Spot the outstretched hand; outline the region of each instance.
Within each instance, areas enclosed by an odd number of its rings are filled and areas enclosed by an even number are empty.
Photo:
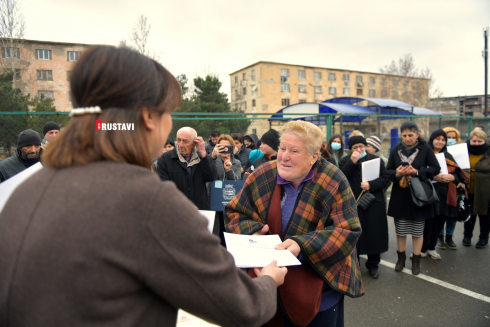
[[[273,278],[276,283],[276,287],[277,287],[281,286],[284,282],[285,277],[287,273],[287,268],[285,267],[277,267],[277,261],[275,260],[268,265],[261,269],[259,268],[254,268],[254,270],[255,274],[259,277],[264,276],[269,276]]]

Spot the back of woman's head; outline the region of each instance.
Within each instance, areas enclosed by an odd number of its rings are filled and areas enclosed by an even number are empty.
[[[94,46],[85,51],[73,69],[70,80],[72,101],[74,108],[101,107],[102,113],[97,114],[75,115],[61,134],[52,141],[43,156],[43,164],[57,168],[103,160],[126,162],[148,167],[151,161],[146,136],[146,128],[142,118],[141,109],[146,108],[159,118],[163,113],[175,111],[180,104],[181,96],[180,86],[176,79],[160,64],[128,48],[118,48],[111,46]],[[115,123],[134,124],[134,130],[95,130],[96,119],[110,127]]]

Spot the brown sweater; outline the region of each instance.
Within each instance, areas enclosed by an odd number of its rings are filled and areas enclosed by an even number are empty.
[[[233,258],[220,244],[220,239],[208,232],[206,219],[199,215],[193,204],[180,193],[172,182],[161,182],[156,175],[144,168],[123,163],[97,162],[88,165],[59,169],[44,168],[16,190],[0,215],[0,326],[42,327],[47,326],[175,326],[177,309],[181,308],[210,322],[224,326],[260,326],[271,318],[276,310],[276,288],[274,280],[268,276],[252,279],[235,267]]]

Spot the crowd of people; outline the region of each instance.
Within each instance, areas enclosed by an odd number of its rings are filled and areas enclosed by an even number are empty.
[[[446,147],[460,142],[460,132],[450,127],[434,131],[428,141],[421,138],[419,128],[414,122],[405,122],[400,126],[401,140],[385,158],[381,139],[354,131],[346,143],[342,135],[336,134],[322,145],[323,133],[317,125],[302,121],[287,122],[280,131],[271,129],[262,135],[233,133],[229,135],[214,129],[206,140],[190,126],[179,129],[174,140],[168,136],[172,126],[171,113],[179,107],[182,94],[177,80],[160,64],[130,49],[97,45],[85,51],[73,69],[70,81],[74,107],[71,121],[60,134],[59,124],[50,121],[43,126],[44,140],[33,130],[21,131],[15,155],[0,161],[0,183],[41,161],[44,168],[15,190],[0,214],[0,326],[100,325],[105,324],[132,326],[173,325],[179,308],[222,326],[344,326],[344,295],[356,298],[364,294],[358,255],[367,255],[366,267],[370,276],[377,280],[381,254],[389,250],[388,215],[394,218],[398,258],[394,270],[401,272],[406,264],[406,237],[412,236],[411,269],[414,275],[420,274],[421,257],[442,259],[436,248],[457,250],[453,237],[458,217],[459,194],[467,195],[473,214],[464,224],[463,246],[471,246],[475,223],[478,219],[481,231],[475,248],[487,248],[490,229],[490,150],[485,132],[480,128],[473,130],[467,143],[471,169],[461,169]],[[235,267],[233,258],[222,245],[224,232],[252,235],[278,234],[282,241],[275,249],[290,251],[303,265],[277,268],[277,263],[244,271]],[[197,211],[210,209],[210,186],[213,181],[244,180],[244,186],[216,217],[218,238],[207,231],[207,221]],[[432,184],[439,201],[420,206],[413,198],[412,185],[419,181]],[[135,123],[135,131],[96,131],[96,120],[105,123]],[[361,164],[379,158],[379,177],[363,182]],[[444,153],[448,173],[443,173],[435,154]]]

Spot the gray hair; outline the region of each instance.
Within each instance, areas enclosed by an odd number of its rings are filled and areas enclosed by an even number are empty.
[[[197,137],[197,133],[195,129],[191,127],[181,127],[177,132],[177,136],[178,136],[180,132],[186,132],[190,133],[191,139],[191,141],[195,139]]]

